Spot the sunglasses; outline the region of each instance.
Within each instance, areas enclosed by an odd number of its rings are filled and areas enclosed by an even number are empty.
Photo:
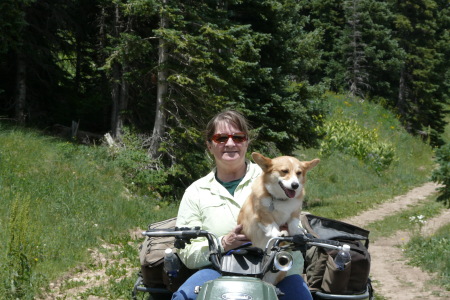
[[[216,134],[212,136],[211,140],[215,142],[215,143],[222,144],[226,143],[230,137],[235,143],[241,143],[247,140],[247,137],[245,133],[239,132],[240,133],[226,134]]]

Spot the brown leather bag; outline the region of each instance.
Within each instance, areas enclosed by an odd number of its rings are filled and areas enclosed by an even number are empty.
[[[155,288],[164,288],[173,292],[177,290],[181,284],[189,278],[196,270],[189,269],[180,261],[180,265],[181,267],[178,273],[178,276],[169,280],[169,277],[163,269],[164,261],[164,251],[168,248],[172,248],[176,252],[174,245],[175,237],[146,237],[143,243],[140,247],[139,254],[140,257],[141,271],[143,279],[143,284],[148,287]],[[173,229],[176,225],[176,217],[150,224],[147,228],[151,229]]]

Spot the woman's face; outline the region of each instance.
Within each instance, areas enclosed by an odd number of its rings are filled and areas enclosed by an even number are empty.
[[[217,167],[238,166],[241,164],[245,164],[245,155],[247,151],[248,145],[248,140],[241,142],[235,142],[232,138],[228,138],[228,140],[224,143],[217,143],[214,141],[209,141],[207,144],[210,151],[214,156]],[[225,134],[230,135],[241,132],[241,130],[232,124],[223,121],[218,123],[214,134]]]

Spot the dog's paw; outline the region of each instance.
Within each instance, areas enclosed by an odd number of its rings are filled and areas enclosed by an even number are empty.
[[[278,237],[280,236],[280,232],[279,228],[276,223],[273,223],[266,226],[262,225],[263,226],[263,230],[265,234],[265,236],[271,238]]]
[[[272,230],[269,235],[268,233],[266,236],[270,237],[268,238],[273,238],[282,236],[280,231],[276,230]]]
[[[289,234],[287,230],[282,230],[281,232],[280,230],[279,236],[281,237],[285,237],[289,236]]]

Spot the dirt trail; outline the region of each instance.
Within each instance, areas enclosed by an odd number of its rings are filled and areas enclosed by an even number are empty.
[[[419,299],[450,299],[450,293],[439,287],[431,285],[429,282],[433,277],[433,275],[423,271],[419,268],[407,265],[402,253],[401,245],[407,243],[410,237],[410,232],[398,231],[392,236],[385,238],[381,238],[372,242],[369,248],[372,258],[371,271],[371,275],[376,293],[390,299],[402,300]],[[394,198],[392,202],[385,203],[371,210],[363,212],[362,214],[344,220],[342,221],[363,227],[372,222],[383,219],[385,217],[396,213],[408,206],[419,203],[436,191],[437,185],[433,183],[427,183],[422,186],[416,188],[404,195]],[[429,235],[445,224],[450,222],[450,210],[447,209],[434,218],[428,220],[422,230],[422,234]]]
[[[438,187],[438,185],[432,182],[428,182],[421,186],[415,188],[411,190],[406,194],[395,197],[392,201],[386,202],[380,205],[373,209],[364,212],[359,215],[351,217],[342,221],[350,223],[360,227],[363,227],[370,223],[380,220],[388,216],[399,212],[409,205],[413,205],[425,200],[430,195],[434,193]]]
[[[89,250],[92,258],[91,267],[82,267],[72,271],[55,282],[51,283],[48,288],[51,290],[35,300],[48,300],[71,299],[77,299],[100,300],[106,298],[93,296],[81,296],[81,294],[94,287],[103,286],[107,285],[111,277],[107,273],[107,266],[110,266],[115,263],[124,265],[127,263],[123,260],[118,260],[114,258],[119,250],[104,243],[100,252],[98,249],[93,249]],[[136,268],[126,267],[126,274],[116,280],[118,281],[123,278],[133,276],[136,272]],[[69,288],[65,287],[67,284],[75,287]],[[106,248],[107,254],[105,255],[104,253]]]

